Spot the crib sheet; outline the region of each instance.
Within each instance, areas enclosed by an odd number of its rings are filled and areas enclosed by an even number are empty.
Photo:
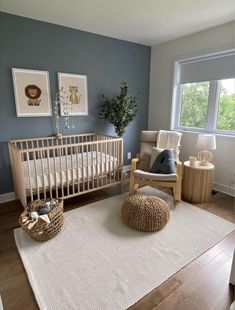
[[[117,169],[117,158],[107,154],[93,151],[91,152],[80,154],[72,154],[67,156],[55,157],[40,159],[26,161],[23,162],[23,169],[25,189],[30,190],[30,179],[32,189],[39,189],[59,186],[72,183],[81,183],[84,181],[91,180],[95,178],[109,174]]]

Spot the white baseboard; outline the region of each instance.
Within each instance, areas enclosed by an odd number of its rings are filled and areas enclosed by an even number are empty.
[[[7,193],[0,195],[0,203],[4,203],[10,201],[15,200],[15,192],[11,192]]]
[[[213,190],[226,194],[230,196],[235,197],[235,188],[233,188],[229,186],[218,183],[214,183],[213,186]]]

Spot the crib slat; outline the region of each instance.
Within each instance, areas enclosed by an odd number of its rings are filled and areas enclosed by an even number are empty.
[[[100,149],[100,170],[101,182],[101,186],[103,186],[103,144],[101,143],[99,143]]]
[[[50,173],[51,175],[50,164],[50,156],[49,151],[48,149],[46,153],[47,155],[47,163],[48,173],[49,189],[50,195],[50,199],[52,199],[52,191],[51,180]]]
[[[87,175],[87,190],[91,189],[90,188],[89,181],[89,162],[88,149],[88,145],[86,145],[86,161]]]
[[[94,144],[96,145],[96,175],[97,183],[97,187],[99,187],[99,164],[98,149],[98,143]]]
[[[67,146],[65,146],[65,164],[66,176],[67,190],[67,197],[69,194],[69,184],[68,169],[68,153]]]
[[[77,170],[76,168],[77,172],[77,191],[79,194],[80,190],[80,184],[79,169],[79,165],[78,154],[78,150],[79,146],[74,147],[76,148],[76,166]]]
[[[105,142],[105,182],[106,186],[108,182],[107,179],[107,142]]]
[[[56,198],[60,197],[58,195],[58,185],[57,178],[56,159],[56,154],[55,150],[57,149],[53,149],[53,166],[54,170],[53,168],[54,171],[53,176],[54,174],[55,184]]]
[[[85,180],[84,173],[84,147],[82,144],[81,148],[82,152],[82,190],[85,191],[84,178]]]
[[[117,165],[119,173],[119,181],[121,178],[121,163],[120,156],[121,148],[120,141],[118,141],[118,150]]]
[[[90,146],[91,150],[90,148],[91,158],[91,165],[92,179],[92,187],[93,189],[95,185],[94,182],[94,157],[93,159],[94,151],[94,146],[93,144]]]
[[[74,175],[73,171],[74,172],[73,157],[73,147],[71,147],[70,150],[71,163],[71,167],[72,181],[72,188],[73,196],[75,192],[74,181]]]
[[[109,148],[108,146],[109,156],[109,184],[111,184],[111,143],[113,142],[109,142]]]
[[[114,178],[115,183],[117,180],[118,182],[118,173],[117,166],[118,150],[118,141],[115,141],[115,151],[113,156],[114,170],[114,175],[115,173]]]
[[[121,172],[121,180],[123,183],[123,140],[121,140],[120,143],[120,147],[121,149],[120,154],[120,158]]]
[[[62,161],[62,157],[61,157],[62,155],[60,154],[63,154],[63,149],[60,148],[59,151],[59,155],[60,171],[60,175],[61,183],[60,181],[61,187],[61,195],[63,199],[64,197],[64,191],[63,176]]]
[[[46,194],[45,179],[45,174],[44,165],[43,156],[43,152],[42,149],[39,153],[40,155],[41,169],[42,173],[42,177],[43,189],[44,199],[46,199]]]
[[[42,140],[42,147],[44,148],[45,147],[44,140]],[[45,153],[44,151],[43,154],[44,157],[42,158],[45,158]]]
[[[118,166],[119,158],[119,141],[117,141],[116,144],[116,148],[115,161],[116,173],[117,177],[116,175],[118,182],[119,180],[119,164]]]
[[[27,161],[28,177],[29,177],[30,193],[31,201],[33,201],[33,195],[32,184],[31,175],[31,171],[29,161],[29,152],[25,153],[28,155],[26,155]]]
[[[37,156],[36,152],[34,150],[33,155],[34,164],[35,174],[36,186],[37,194],[37,198],[40,199],[40,194],[39,190],[38,177],[37,164],[36,160]]]
[[[39,140],[36,140],[36,146],[38,150],[39,147]],[[38,151],[38,155],[37,159],[39,159],[39,153]]]
[[[115,183],[116,172],[115,169],[115,164],[114,160],[116,157],[116,141],[112,143],[113,145],[113,154],[112,159],[113,173],[113,177]]]

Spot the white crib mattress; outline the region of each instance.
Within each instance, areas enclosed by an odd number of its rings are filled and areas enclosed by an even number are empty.
[[[58,157],[53,157],[41,159],[31,160],[23,162],[23,169],[25,189],[29,190],[31,188],[34,190],[38,188],[40,189],[59,186],[74,183],[81,183],[84,181],[91,180],[97,177],[104,176],[115,171],[117,168],[117,158],[107,154],[93,151],[94,152],[83,153],[83,158],[81,153]]]

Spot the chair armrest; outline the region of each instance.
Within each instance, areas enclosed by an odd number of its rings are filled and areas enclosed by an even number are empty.
[[[139,161],[139,158],[134,158],[133,160],[132,158],[131,165],[131,172],[133,172],[137,169],[137,165]]]
[[[182,178],[182,162],[178,161],[176,161],[176,172],[179,177]]]

